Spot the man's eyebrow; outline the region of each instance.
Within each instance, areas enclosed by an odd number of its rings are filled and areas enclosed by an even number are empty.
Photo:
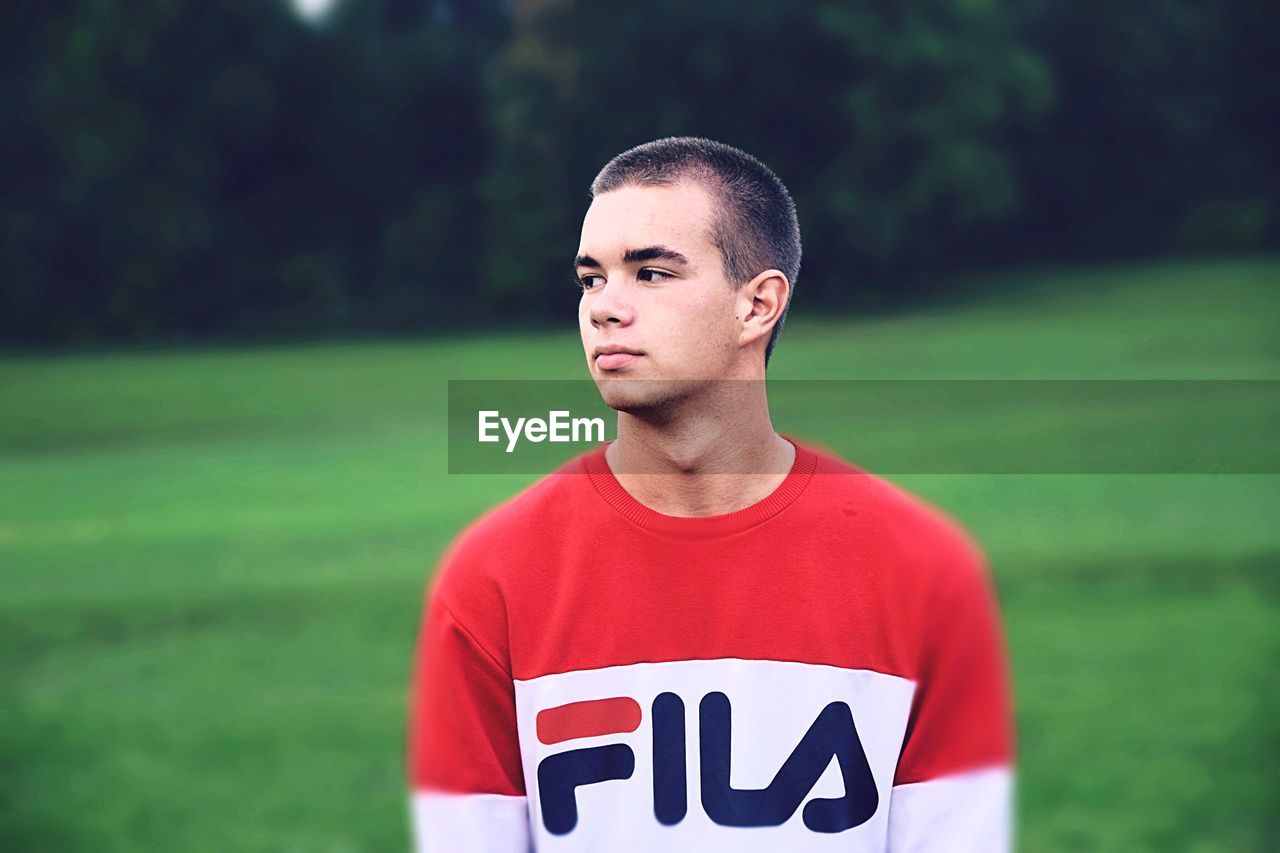
[[[660,245],[654,245],[641,248],[626,250],[623,257],[623,263],[640,263],[656,260],[664,260],[688,266],[691,265],[687,257],[676,250]],[[589,267],[594,268],[603,268],[602,264],[590,255],[578,255],[575,259],[574,264],[575,268]]]
[[[636,249],[630,249],[625,252],[623,259],[625,263],[635,263],[656,260],[664,260],[689,266],[689,261],[684,255],[677,251],[661,245],[655,245]]]

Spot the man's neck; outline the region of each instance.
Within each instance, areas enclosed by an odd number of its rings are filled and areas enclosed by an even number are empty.
[[[606,448],[606,460],[618,481],[634,499],[662,514],[689,517],[719,515],[741,510],[764,499],[781,485],[794,464],[796,447],[773,431],[762,382],[735,382],[725,386],[714,404],[688,402],[677,413],[666,412],[660,423],[620,411],[617,439]]]

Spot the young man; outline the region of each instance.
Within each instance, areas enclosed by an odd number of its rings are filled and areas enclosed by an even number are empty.
[[[764,389],[765,368],[783,321],[800,264],[799,232],[791,196],[765,165],[736,149],[703,139],[675,138],[648,143],[617,156],[596,178],[575,261],[582,293],[579,322],[588,370],[618,418],[617,440],[573,460],[471,525],[448,549],[432,588],[417,656],[409,743],[414,822],[419,851],[461,851],[1002,851],[1010,845],[1012,727],[1000,629],[981,551],[957,524],[917,498],[826,453],[773,432]]]

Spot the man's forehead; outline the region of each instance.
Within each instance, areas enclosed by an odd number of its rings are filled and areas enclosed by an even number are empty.
[[[620,260],[628,249],[654,245],[668,246],[690,256],[715,249],[710,239],[710,200],[705,191],[695,185],[682,183],[670,186],[648,187],[629,186],[601,194],[595,198],[584,219],[579,252],[602,260]]]

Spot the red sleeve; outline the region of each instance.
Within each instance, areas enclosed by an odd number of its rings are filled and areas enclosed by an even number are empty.
[[[524,796],[525,792],[517,730],[513,679],[496,643],[479,640],[472,627],[460,621],[448,600],[448,587],[455,579],[447,562],[432,587],[418,642],[411,695],[409,742],[409,776],[413,789],[457,793],[483,793]]]
[[[894,783],[900,785],[921,782],[965,771],[1012,764],[1014,747],[1013,723],[1007,659],[994,594],[983,553],[966,534],[951,539],[939,558],[945,563],[939,567],[926,611],[918,684]]]

